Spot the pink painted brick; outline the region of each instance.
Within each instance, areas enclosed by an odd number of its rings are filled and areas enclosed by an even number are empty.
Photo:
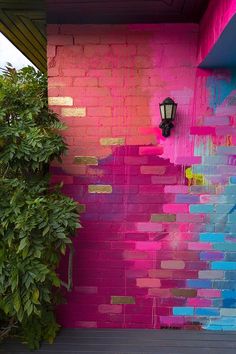
[[[156,288],[160,287],[161,284],[159,279],[147,278],[138,278],[136,281],[137,286],[139,287],[152,288]]]
[[[165,171],[166,171],[166,167],[164,166],[152,166],[149,165],[145,166],[140,166],[141,175],[142,174],[151,174],[156,175],[154,174],[160,175],[164,175]]]
[[[188,245],[188,249],[191,250],[196,250],[200,251],[205,250],[211,250],[212,248],[212,244],[210,243],[193,242],[189,242]]]
[[[142,155],[162,155],[163,153],[163,147],[161,146],[157,146],[155,147],[140,147],[139,150],[139,154]]]
[[[163,211],[166,213],[188,213],[189,211],[189,205],[187,204],[164,204],[163,207]]]
[[[200,156],[195,156],[191,157],[187,156],[186,157],[184,156],[179,156],[181,157],[177,157],[175,162],[177,163],[175,164],[191,165],[196,164],[200,164],[202,160],[202,157]]]
[[[104,314],[108,313],[109,314],[113,314],[111,313],[117,314],[122,313],[122,305],[114,305],[106,304],[102,304],[98,306],[98,312]]]
[[[48,41],[50,45],[59,45],[63,46],[68,45],[73,45],[73,36],[71,35],[50,35]]]
[[[151,232],[162,231],[162,225],[158,223],[144,222],[143,223],[139,222],[141,223],[136,223],[136,230],[142,232]]]
[[[177,182],[177,178],[174,174],[174,176],[165,176],[161,177],[157,176],[152,176],[151,179],[152,183],[155,184],[166,184],[164,185],[172,184],[176,184]]]
[[[164,189],[165,193],[170,193],[179,194],[177,193],[185,194],[189,193],[189,187],[185,185],[177,185],[171,186],[172,185],[168,186],[164,186],[166,187]]]
[[[202,127],[204,126],[200,126],[198,127],[191,127],[190,130],[190,134],[195,135],[215,135],[216,131],[216,128],[212,126],[213,127],[206,126]],[[212,123],[213,125],[215,124],[213,123]]]
[[[198,289],[197,291],[197,295],[200,297],[212,298],[216,298],[221,297],[221,290],[211,289]]]
[[[137,250],[160,250],[162,247],[161,243],[155,242],[139,242],[139,241],[135,243],[135,246]]]
[[[206,299],[193,298],[189,298],[188,300],[187,298],[187,304],[186,304],[187,306],[200,307],[204,307],[208,308],[212,307],[212,300]]]
[[[78,328],[97,328],[98,326],[96,321],[76,321],[75,323],[75,327]]]

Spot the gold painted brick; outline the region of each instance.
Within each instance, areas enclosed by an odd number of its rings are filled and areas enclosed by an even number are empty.
[[[71,97],[49,97],[48,99],[48,103],[49,105],[66,106],[73,106],[73,98]]]
[[[75,164],[84,165],[98,165],[98,159],[94,156],[75,156],[74,158],[74,162]]]
[[[135,298],[131,296],[111,296],[111,304],[135,304]]]
[[[117,138],[101,138],[100,140],[100,144],[104,146],[111,145],[124,145],[125,143],[125,139],[124,137],[121,137]]]
[[[83,204],[78,204],[76,210],[77,208],[77,212],[80,213],[84,213],[86,210],[86,206]]]
[[[85,117],[86,115],[86,108],[84,107],[74,107],[72,108],[62,108],[61,112],[62,116],[69,117]]]
[[[112,186],[110,185],[89,185],[88,188],[88,192],[91,193],[112,193]]]
[[[172,214],[151,214],[151,222],[175,222],[176,220],[176,215]]]

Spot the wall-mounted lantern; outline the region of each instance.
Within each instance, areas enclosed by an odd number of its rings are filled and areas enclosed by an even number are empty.
[[[162,135],[165,137],[169,137],[170,135],[171,129],[174,127],[173,122],[175,118],[177,107],[177,103],[173,102],[175,101],[169,97],[159,104],[160,108],[160,112],[162,121],[160,125],[159,126],[162,130]]]

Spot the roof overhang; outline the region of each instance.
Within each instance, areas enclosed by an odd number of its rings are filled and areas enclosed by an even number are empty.
[[[46,60],[46,12],[43,0],[0,0],[0,30],[23,54],[37,67],[42,71],[45,72],[47,67]],[[12,60],[9,57],[9,62]]]

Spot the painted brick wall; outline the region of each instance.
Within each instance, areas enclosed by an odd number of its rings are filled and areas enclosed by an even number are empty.
[[[196,69],[197,55],[198,27],[194,25],[144,25],[110,26],[48,25],[48,53],[49,103],[69,128],[62,133],[69,146],[69,154],[64,157],[62,166],[52,164],[53,182],[64,181],[64,191],[78,201],[83,225],[75,241],[76,254],[74,264],[74,291],[67,295],[68,304],[60,307],[58,314],[60,322],[66,327],[103,327],[148,328],[179,327],[183,328],[236,329],[236,285],[235,272],[236,266],[235,229],[236,180],[235,176],[236,136],[235,118],[236,106],[234,94],[236,87],[236,74],[228,72],[214,72]],[[164,140],[158,127],[160,119],[158,104],[167,96],[173,97],[178,104],[176,125],[170,138]],[[66,272],[64,264],[62,272]]]

